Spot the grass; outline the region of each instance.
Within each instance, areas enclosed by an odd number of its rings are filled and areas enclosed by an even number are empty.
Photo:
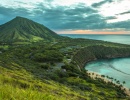
[[[36,53],[48,51],[53,49],[57,51],[59,51],[59,49],[64,48],[65,43],[61,44],[57,43],[58,44],[44,43],[46,44],[40,43],[42,44],[37,44],[21,46],[15,46],[4,52],[0,55],[0,100],[104,100],[106,99],[111,100],[111,98],[105,98],[108,97],[114,97],[114,100],[119,100],[116,96],[119,88],[113,87],[102,82],[91,79],[84,74],[80,73],[78,69],[72,70],[76,67],[75,66],[69,69],[69,66],[66,74],[71,75],[79,75],[79,77],[75,76],[68,76],[62,77],[59,75],[64,75],[61,72],[60,68],[56,70],[53,69],[56,69],[51,66],[51,68],[50,69],[46,69],[39,67],[40,63],[30,59],[30,54],[34,54]],[[63,61],[67,61],[67,56],[66,58],[64,53],[64,57]],[[90,90],[85,90],[86,87],[91,88]],[[72,54],[68,51],[68,55],[70,53],[72,57],[73,55],[73,51]],[[42,62],[42,63],[46,63],[47,62]]]
[[[24,90],[26,89],[21,89],[17,87],[14,88],[13,86],[9,85],[2,85],[4,86],[0,87],[0,90],[2,90],[0,93],[0,100],[10,100],[8,99],[13,100],[56,100],[58,98],[62,100],[63,100],[61,96],[60,98],[58,95],[58,97],[51,95],[47,93],[41,92],[39,92],[36,90],[29,89],[31,88]]]
[[[91,84],[82,79],[78,78],[71,77],[66,80],[70,83],[78,84],[79,83],[83,85],[91,85],[94,91],[93,92],[85,91],[80,90],[78,87],[74,88],[71,87],[57,82],[55,81],[43,79],[42,80],[38,78],[28,71],[24,69],[24,67],[12,61],[10,65],[9,63],[5,66],[0,66],[0,100],[91,100],[92,97],[99,98],[99,100],[105,98],[103,97],[98,95],[98,92],[102,91],[106,91],[106,93],[109,93],[110,90],[106,89],[98,88],[93,84]],[[113,95],[116,93],[114,92],[116,91],[112,90]],[[6,68],[8,65],[9,64],[10,69]],[[1,60],[0,65],[2,62]],[[28,67],[30,67],[29,65]],[[35,70],[34,68],[33,70]],[[74,84],[73,86],[75,86]]]
[[[26,71],[27,70],[22,69],[18,71],[19,70],[11,70],[1,67],[0,68],[0,100],[67,100],[78,100],[80,98],[86,98],[81,96],[80,95],[80,94],[73,91],[69,88],[61,84],[57,83],[53,81],[44,80],[44,81],[39,80],[33,77],[33,75],[32,75]],[[13,65],[12,67],[14,67]]]

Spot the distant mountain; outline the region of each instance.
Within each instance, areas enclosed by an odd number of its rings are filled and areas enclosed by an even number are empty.
[[[17,17],[12,20],[2,25],[0,25],[0,42],[15,42],[28,41],[32,41],[47,40],[51,41],[61,38],[61,36],[60,36],[46,27],[40,24],[26,18],[21,17]]]

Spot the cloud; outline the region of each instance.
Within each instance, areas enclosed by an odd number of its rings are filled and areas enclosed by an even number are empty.
[[[0,19],[0,24],[2,24],[12,19],[14,15],[12,14],[15,12],[14,9],[10,8],[7,8],[0,6],[0,17],[1,21]],[[10,17],[9,18],[9,16],[10,16]]]
[[[99,21],[99,17],[98,13],[97,15],[95,14],[99,12],[98,11],[82,3],[77,4],[79,5],[74,5],[70,7],[63,6],[59,6],[55,7],[51,6],[48,7],[42,3],[38,4],[34,11],[35,15],[39,16],[44,22],[48,21],[48,23],[46,23],[46,25],[53,29],[66,29],[75,28],[73,29],[83,28],[90,27],[85,25],[88,24],[88,25],[92,23],[97,21],[96,19],[95,21],[96,17],[97,17]],[[95,16],[95,20],[94,18]],[[95,15],[92,15],[93,14]]]
[[[130,20],[126,20],[128,21],[123,21],[110,24],[110,28],[124,28],[126,30],[130,30]]]
[[[105,22],[101,16],[97,14],[92,14],[94,15],[90,15],[86,17],[80,16],[75,16],[71,17],[71,19],[68,19],[72,21],[67,22],[63,24],[62,24],[60,28],[63,29],[100,29],[104,28],[106,23]],[[72,19],[74,20],[71,20]]]
[[[107,19],[105,20],[110,20],[117,19],[117,17],[115,16],[109,16],[105,18]]]
[[[1,6],[0,7],[0,17],[2,20],[0,22],[2,24],[16,17],[17,16],[24,16],[22,17],[28,16],[28,18],[30,14],[31,16],[31,14],[27,9],[23,8],[16,8],[18,9],[12,8],[8,8]]]
[[[119,13],[118,15],[130,14],[130,11],[126,11],[126,12]]]
[[[19,1],[14,1],[15,3],[22,4],[27,4],[27,3]]]
[[[94,3],[91,5],[90,6],[83,3],[72,4],[71,6],[66,6],[56,5],[54,1],[56,0],[43,0],[45,1],[34,3],[29,5],[30,9],[28,9],[27,4],[27,2],[21,2],[17,1],[18,4],[25,5],[23,6],[16,6],[18,7],[11,6],[13,7],[7,6],[0,6],[0,24],[2,24],[14,18],[16,17],[14,16],[20,16],[25,17],[31,19],[48,27],[54,30],[96,30],[104,30],[113,29],[112,31],[119,29],[124,30],[129,30],[130,28],[130,20],[117,22],[112,23],[108,23],[109,20],[117,20],[118,16],[114,15],[104,16],[100,13],[100,7],[107,3],[108,4],[114,1],[112,0],[100,0],[100,2]],[[125,15],[129,13],[130,13],[129,9],[127,12],[123,12],[119,14],[121,15]],[[39,1],[41,0],[36,0]],[[87,31],[83,31],[85,32]]]
[[[114,1],[112,0],[103,0],[103,1],[96,3],[92,4],[92,7],[97,8],[105,4],[106,3],[110,3]]]

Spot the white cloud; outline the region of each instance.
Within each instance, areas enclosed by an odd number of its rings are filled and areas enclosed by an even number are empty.
[[[130,14],[120,15],[120,13],[125,12],[130,10],[130,5],[129,7],[130,1],[130,0],[121,0],[119,3],[119,0],[115,0],[115,1],[111,3],[107,3],[101,6],[99,9],[100,14],[104,16],[104,17],[113,16],[114,16],[118,19],[109,20],[106,22],[115,22],[122,21],[130,19]]]
[[[106,22],[111,23],[122,21],[125,21],[130,19],[130,14],[127,14],[123,15],[118,15],[116,18],[118,19],[109,20]]]
[[[82,3],[87,4],[85,5],[90,6],[94,3],[96,3],[101,1],[103,0],[68,0],[70,1],[64,0],[52,0],[52,1],[50,4],[49,0],[21,0],[23,1],[19,0],[2,0],[0,3],[1,4],[5,6],[11,7],[12,6],[16,7],[21,6],[25,7],[25,6],[26,4],[26,7],[28,6],[29,8],[31,4],[32,6],[32,3],[34,7],[36,3],[43,2],[49,2],[49,4],[53,5],[62,6],[70,6],[75,4]],[[25,4],[23,3],[27,3]]]
[[[0,4],[4,6],[11,7],[21,7],[34,8],[36,3],[38,3],[43,2],[43,3],[47,2],[49,3],[48,4],[52,5],[61,6],[70,6],[75,4],[82,3],[87,4],[85,5],[90,6],[94,3],[97,3],[102,1],[104,0],[68,0],[70,1],[64,0],[51,0],[53,1],[51,3],[48,1],[52,1],[50,0],[2,0],[1,2],[0,0]],[[113,16],[119,13],[124,12],[128,10],[130,10],[130,5],[129,7],[130,1],[130,0],[114,0],[114,2],[108,2],[100,7],[101,8],[97,8],[103,16]]]
[[[54,0],[53,4],[54,4],[62,6],[70,6],[75,4],[82,3],[87,4],[85,5],[90,6],[94,3],[102,1],[103,0],[68,0],[70,1],[64,0]]]
[[[28,8],[32,8],[30,9],[35,8],[35,4],[42,1],[43,0],[21,0],[23,1],[19,0],[2,0],[0,3],[1,5],[6,7],[9,8],[21,8],[19,7]]]
[[[129,7],[130,1],[130,0],[113,0],[115,1],[110,3],[108,2],[100,7],[99,9],[97,8],[103,16],[112,16],[119,13],[129,10],[130,10],[130,5]],[[23,1],[19,0],[2,0],[0,3],[1,5],[5,6],[5,5],[9,7],[21,7],[19,6],[24,7],[33,8],[33,5],[34,7],[36,3],[45,2],[47,2],[52,1],[50,0],[21,0]],[[90,6],[94,3],[97,3],[102,1],[104,0],[68,0],[70,1],[64,0],[52,0],[53,1],[51,3],[47,3],[51,5],[64,6],[70,6],[75,4],[82,3],[87,4],[85,5]]]

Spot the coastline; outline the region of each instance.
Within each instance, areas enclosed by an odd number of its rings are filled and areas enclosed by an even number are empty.
[[[102,79],[106,82],[111,82],[118,86],[120,85],[113,82],[109,79],[105,77],[101,77],[103,76],[99,74],[98,73],[90,71],[86,71],[86,74],[87,72],[89,76],[95,80],[97,79],[95,78],[99,78]],[[130,90],[126,87],[122,86],[121,90],[122,88],[122,90],[125,89],[125,93],[130,97]]]

